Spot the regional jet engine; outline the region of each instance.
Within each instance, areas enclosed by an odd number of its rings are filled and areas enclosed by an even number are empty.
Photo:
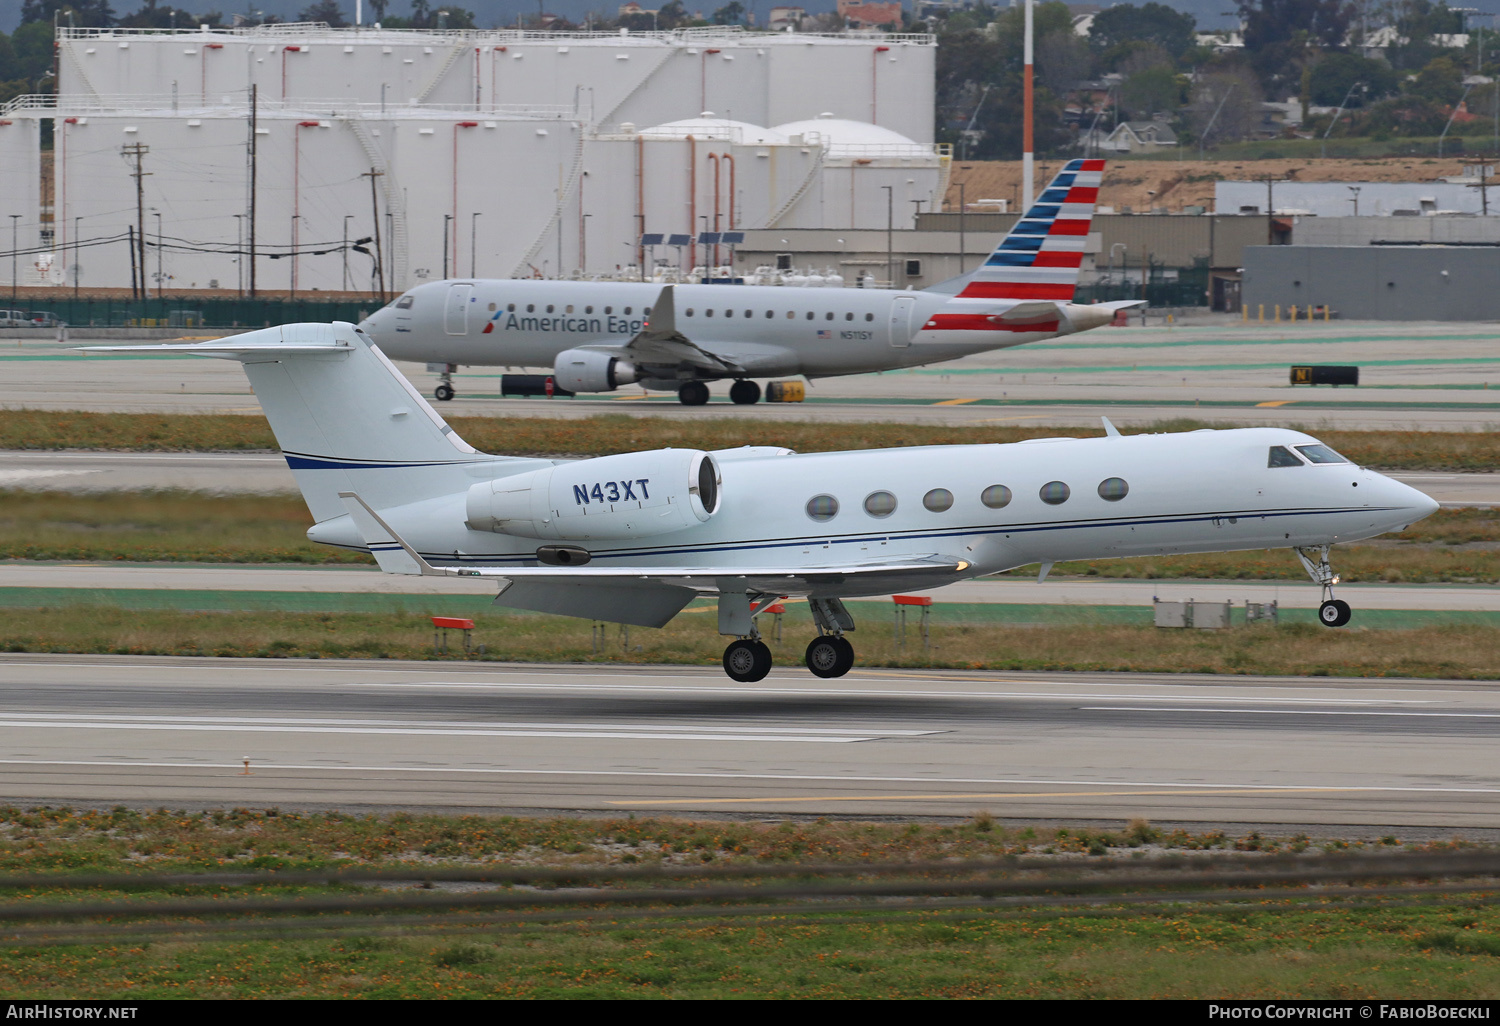
[[[615,540],[655,536],[691,527],[708,520],[719,509],[721,474],[710,453],[687,449],[665,449],[587,459],[473,485],[466,494],[466,524],[472,529],[540,539],[585,540]]]
[[[593,393],[613,390],[622,384],[628,384],[640,380],[642,375],[635,365],[606,351],[583,348],[577,348],[560,352],[555,359],[553,378],[557,386],[570,392]]]

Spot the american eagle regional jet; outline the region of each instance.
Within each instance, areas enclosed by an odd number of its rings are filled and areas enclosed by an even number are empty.
[[[192,353],[241,361],[314,518],[310,540],[372,553],[387,573],[469,577],[496,582],[502,606],[653,627],[663,626],[697,597],[716,598],[719,633],[732,637],[722,661],[734,680],[757,681],[770,671],[773,656],[758,634],[755,615],[783,597],[807,600],[816,626],[805,663],[819,677],[839,677],[854,665],[848,598],[923,589],[1039,563],[1043,579],[1055,561],[1290,547],[1324,593],[1319,619],[1333,628],[1349,621],[1350,607],[1334,597],[1329,546],[1404,528],[1436,511],[1438,503],[1415,489],[1353,464],[1306,433],[1262,427],[1122,436],[1105,420],[1106,437],[802,454],[766,445],[723,450],[661,449],[570,461],[482,454],[463,442],[359,327],[337,323],[288,325],[190,345],[87,347],[95,351]]]
[[[1109,323],[1118,309],[1139,305],[1139,300],[1083,306],[1072,302],[1104,166],[1103,160],[1070,161],[977,271],[926,291],[764,287],[546,280],[446,280],[416,286],[360,324],[392,358],[425,362],[442,369],[436,399],[453,399],[452,375],[459,366],[551,367],[551,385],[565,393],[604,393],[633,382],[652,390],[674,390],[686,406],[707,403],[710,380],[732,379],[729,396],[736,403],[752,404],[762,397],[757,378],[797,375],[816,378],[924,365],[1083,331]]]

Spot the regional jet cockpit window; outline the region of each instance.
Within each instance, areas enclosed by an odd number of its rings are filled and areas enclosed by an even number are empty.
[[[1343,464],[1351,462],[1323,444],[1297,445],[1296,449],[1301,453],[1311,462],[1315,464]]]
[[[410,295],[400,297],[395,305],[397,309],[409,309],[413,306],[414,297]]]
[[[1285,467],[1299,467],[1304,465],[1302,461],[1286,447],[1280,446],[1272,446],[1269,452],[1268,467],[1272,468]]]

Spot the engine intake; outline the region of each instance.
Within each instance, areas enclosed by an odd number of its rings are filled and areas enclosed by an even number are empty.
[[[721,474],[711,454],[700,450],[665,449],[582,460],[473,485],[466,496],[466,524],[472,529],[530,538],[573,541],[612,540],[649,537],[686,529],[707,521],[718,511],[721,501]]]
[[[562,351],[555,359],[553,376],[557,386],[572,392],[602,392],[614,390],[621,384],[628,384],[640,380],[641,374],[637,367],[628,361],[605,351],[580,348]]]

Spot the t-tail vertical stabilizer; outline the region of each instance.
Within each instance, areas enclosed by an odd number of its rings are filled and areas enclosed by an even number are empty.
[[[316,522],[347,515],[338,493],[356,491],[375,508],[391,508],[425,497],[465,491],[475,480],[533,468],[539,461],[491,456],[479,453],[456,434],[362,331],[348,322],[289,324],[202,343],[143,346],[80,347],[88,351],[172,352],[240,360]],[[516,465],[502,471],[492,466],[496,461]]]

